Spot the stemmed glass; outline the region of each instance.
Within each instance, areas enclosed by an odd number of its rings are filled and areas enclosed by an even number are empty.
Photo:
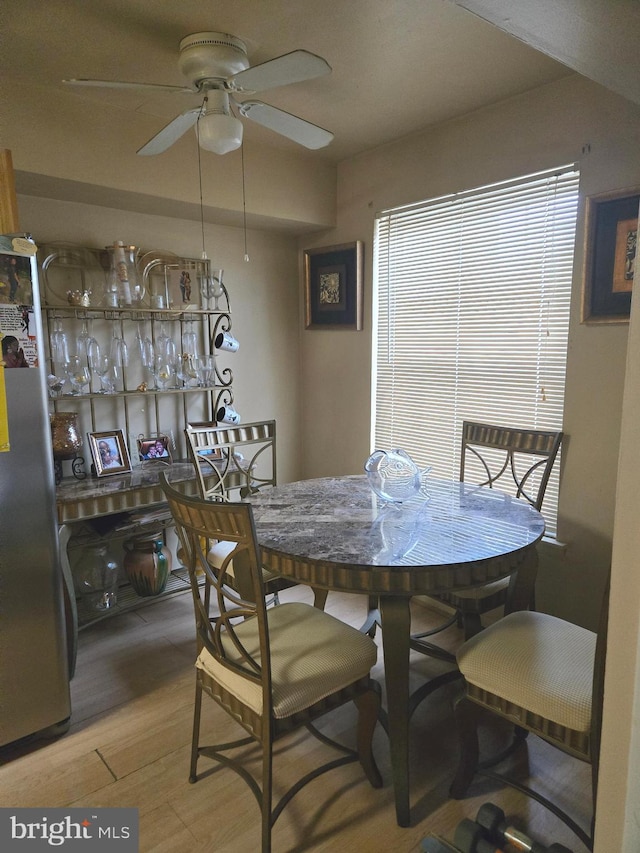
[[[156,356],[152,369],[154,378],[156,382],[156,387],[165,390],[171,380],[173,373],[171,365],[164,356]]]
[[[198,378],[200,387],[209,387],[214,384],[215,370],[215,355],[205,355],[200,357],[196,361]]]
[[[97,340],[92,335],[87,327],[87,320],[85,319],[82,324],[82,329],[76,340],[76,355],[85,361],[91,366],[92,362],[100,358],[100,348]]]
[[[175,362],[177,354],[177,350],[175,342],[166,332],[164,321],[160,321],[160,332],[156,340],[155,346],[156,352],[156,356],[162,358],[168,362]]]
[[[110,348],[109,355],[114,366],[119,367],[125,367],[129,364],[128,348],[126,342],[120,333],[119,335],[117,325],[114,321],[113,326],[113,332],[110,344]]]
[[[81,395],[90,384],[91,378],[87,364],[78,356],[73,356],[67,363],[65,369],[72,388],[71,395]]]
[[[97,357],[92,365],[92,369],[100,378],[101,387],[98,393],[107,394],[115,392],[116,378],[115,368],[110,357],[105,355]]]
[[[182,387],[189,387],[192,380],[197,379],[197,373],[193,365],[192,355],[186,354],[179,354],[175,362],[176,376],[179,381],[182,382]]]
[[[51,354],[52,361],[57,364],[66,365],[69,360],[69,348],[67,335],[63,328],[61,319],[58,318],[53,320],[53,329],[50,336]]]
[[[201,280],[201,296],[206,307],[208,307],[210,298],[215,300],[215,308],[217,311],[219,298],[224,295],[224,290],[222,285],[223,271],[222,269],[211,270],[207,269]]]
[[[154,349],[152,341],[146,334],[143,338],[143,332],[144,332],[141,321],[138,321],[137,336],[140,353],[141,362],[144,367],[149,369],[153,366],[154,356]]]
[[[193,317],[189,317],[185,322],[186,323],[182,338],[183,353],[195,357],[198,353],[198,337],[193,325]]]

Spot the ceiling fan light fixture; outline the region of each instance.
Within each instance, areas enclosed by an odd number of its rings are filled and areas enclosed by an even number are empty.
[[[233,116],[215,113],[207,113],[199,119],[199,144],[204,149],[222,155],[241,147],[243,136],[243,124]]]
[[[218,154],[225,154],[240,147],[243,139],[243,124],[231,114],[228,93],[223,90],[212,90],[207,95],[204,112],[199,117],[196,129],[200,147]]]

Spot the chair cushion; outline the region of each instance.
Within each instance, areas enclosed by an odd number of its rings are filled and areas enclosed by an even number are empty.
[[[528,611],[521,611],[510,614],[482,631],[461,646],[456,655],[459,668],[466,681],[521,708],[576,731],[588,732],[591,720],[592,690],[596,641],[596,634],[588,630],[547,614]]]
[[[479,587],[475,587],[466,589],[458,590],[454,593],[448,593],[447,598],[454,602],[461,599],[478,601],[487,598],[508,588],[510,580],[508,577],[485,584]]]
[[[307,708],[329,695],[368,675],[377,658],[377,646],[371,638],[349,625],[310,605],[302,603],[284,603],[269,609],[267,613],[269,628],[271,654],[273,713],[276,718],[287,717]],[[216,681],[259,714],[262,714],[262,688],[230,670],[214,658],[207,649],[203,649],[196,660],[196,667],[203,669]],[[260,661],[257,619],[252,618],[236,626],[236,633],[249,653]],[[225,643],[228,660],[240,663],[236,648],[229,641]]]
[[[215,569],[220,569],[227,556],[233,551],[236,546],[236,542],[222,541],[217,541],[210,549],[207,555],[207,562]],[[273,573],[263,569],[263,582],[265,583],[279,576]],[[235,579],[233,564],[232,560],[227,567],[227,574],[231,579]]]

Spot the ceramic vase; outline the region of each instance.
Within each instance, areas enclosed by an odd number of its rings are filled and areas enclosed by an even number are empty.
[[[171,569],[171,554],[169,550],[164,544],[161,533],[156,533],[135,537],[123,543],[125,554],[123,564],[126,575],[134,590],[139,596],[146,597],[159,595],[164,591]]]

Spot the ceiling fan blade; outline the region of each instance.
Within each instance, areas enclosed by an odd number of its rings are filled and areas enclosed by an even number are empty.
[[[334,139],[334,134],[305,120],[267,104],[257,101],[237,102],[240,114],[310,149],[318,149],[326,146]]]
[[[297,50],[249,68],[229,78],[229,82],[233,90],[238,91],[255,92],[315,78],[330,73],[332,68],[323,58],[304,50]]]
[[[198,107],[184,112],[175,118],[141,148],[136,153],[140,155],[155,155],[163,152],[173,145],[188,129],[195,125],[202,108]]]
[[[73,79],[66,79],[62,81],[64,84],[81,87],[106,88],[123,89],[152,90],[167,92],[195,94],[194,90],[188,87],[184,87],[158,84],[115,81],[98,80],[79,78]]]

